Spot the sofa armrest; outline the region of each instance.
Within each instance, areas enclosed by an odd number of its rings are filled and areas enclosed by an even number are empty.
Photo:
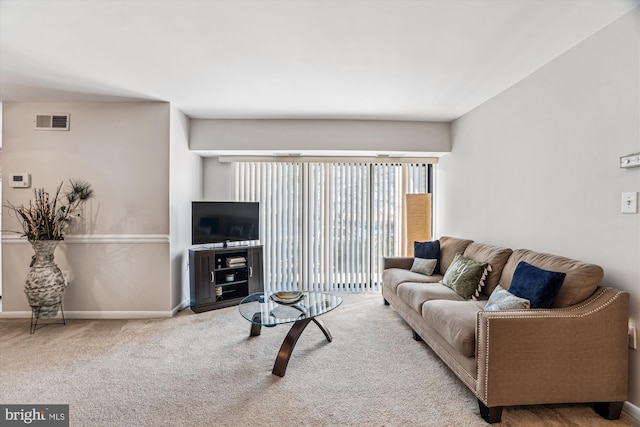
[[[477,316],[476,345],[478,368],[476,395],[487,407],[512,406],[524,404],[625,401],[627,397],[628,365],[628,347],[627,331],[629,307],[629,294],[612,288],[598,288],[594,294],[584,302],[568,308],[501,311],[480,311]]]
[[[399,256],[394,257],[383,257],[383,270],[391,268],[398,268],[408,270],[412,268],[414,257]]]

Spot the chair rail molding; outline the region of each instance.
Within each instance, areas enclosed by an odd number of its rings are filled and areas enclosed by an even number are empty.
[[[106,244],[110,243],[117,244],[143,244],[147,243],[152,244],[165,243],[169,243],[170,239],[168,234],[104,234],[100,235],[96,234],[88,235],[68,235],[59,243],[64,244]],[[29,244],[28,240],[18,235],[5,235],[2,235],[2,243],[13,244]]]

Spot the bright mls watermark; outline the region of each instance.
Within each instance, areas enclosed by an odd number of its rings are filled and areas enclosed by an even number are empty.
[[[43,405],[45,404],[3,405],[0,404],[0,426],[26,426],[49,427],[69,427],[69,404]]]

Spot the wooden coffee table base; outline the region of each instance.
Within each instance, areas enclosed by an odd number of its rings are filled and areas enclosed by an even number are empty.
[[[276,358],[272,372],[275,375],[282,377],[285,375],[288,363],[294,348],[300,336],[306,327],[310,322],[314,322],[324,334],[328,342],[332,342],[332,335],[326,326],[321,320],[314,318],[309,318],[294,323],[283,341]],[[261,326],[254,323],[251,327],[250,335],[255,336],[260,335]]]
[[[331,311],[338,307],[343,302],[342,297],[323,292],[302,291],[296,300],[289,303],[279,302],[272,297],[277,294],[260,292],[252,294],[244,298],[239,304],[239,311],[242,316],[251,323],[250,336],[257,336],[261,334],[262,327],[273,327],[290,323],[292,324],[278,351],[273,368],[272,373],[280,377],[284,376],[292,353],[300,336],[310,322],[314,322],[323,333],[328,342],[333,342],[332,334],[322,321],[318,317]]]

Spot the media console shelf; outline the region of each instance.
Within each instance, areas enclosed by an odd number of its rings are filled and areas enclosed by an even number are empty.
[[[189,250],[190,292],[190,305],[192,310],[197,313],[238,304],[245,297],[250,294],[263,291],[263,275],[262,246],[236,246],[223,248],[195,248]]]

